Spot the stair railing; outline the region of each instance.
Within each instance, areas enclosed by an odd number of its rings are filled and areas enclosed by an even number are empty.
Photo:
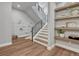
[[[42,20],[39,21],[33,26],[31,31],[32,35],[32,40],[33,42],[33,38],[42,27],[43,27],[44,23],[43,24]],[[40,14],[43,16],[46,21],[46,16],[43,9],[37,4],[36,3],[36,7],[37,7],[39,12],[43,14]]]
[[[38,10],[43,17],[43,20],[47,21],[47,17],[42,7],[39,7],[41,6],[37,3],[35,4],[38,6],[35,6],[39,9]]]
[[[39,21],[33,26],[31,31],[32,35],[32,40],[33,42],[33,38],[42,27],[43,25],[42,20]]]

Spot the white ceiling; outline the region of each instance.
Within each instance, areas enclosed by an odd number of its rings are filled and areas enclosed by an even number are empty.
[[[13,8],[22,9],[20,10],[25,10],[29,8],[34,5],[35,5],[35,2],[13,2],[12,5]],[[18,5],[22,6],[18,8],[17,5]]]

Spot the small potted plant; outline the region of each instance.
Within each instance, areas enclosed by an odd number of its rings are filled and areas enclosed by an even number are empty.
[[[60,29],[57,31],[60,37],[64,37],[64,31],[61,29]]]

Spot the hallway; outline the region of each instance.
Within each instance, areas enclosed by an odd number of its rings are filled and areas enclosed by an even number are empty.
[[[18,38],[20,39],[14,40],[12,45],[0,48],[0,56],[78,56],[79,54],[65,49],[58,47],[57,46],[50,51],[47,50],[46,47],[43,46],[34,42],[33,44],[32,41],[28,39],[26,40],[22,38]]]

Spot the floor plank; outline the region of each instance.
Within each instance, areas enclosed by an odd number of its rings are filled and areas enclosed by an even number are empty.
[[[0,50],[0,56],[79,56],[79,53],[74,52],[69,50],[63,49],[65,48],[57,47],[57,46],[52,49],[52,50],[49,51],[46,49],[47,48],[39,44],[34,42],[34,43],[30,40],[26,39],[28,40],[22,38],[20,39],[21,38],[14,40],[12,45],[7,46],[5,47],[1,47]]]

